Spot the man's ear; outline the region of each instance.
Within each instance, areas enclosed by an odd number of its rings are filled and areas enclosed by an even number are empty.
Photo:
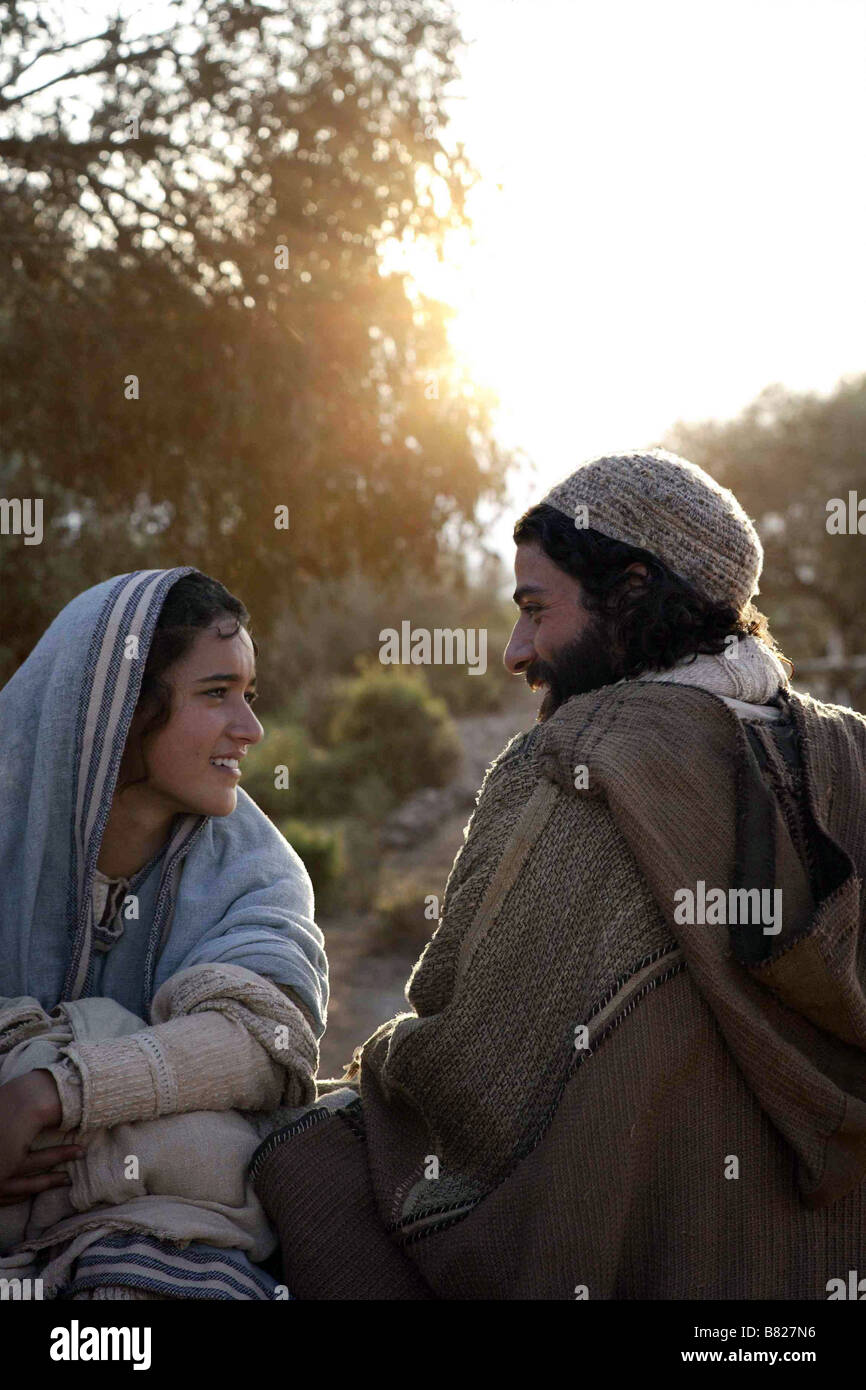
[[[635,575],[629,582],[630,586],[638,585],[641,583],[641,579],[646,580],[648,573],[647,567],[643,564],[639,562],[633,562],[626,567],[625,573]]]

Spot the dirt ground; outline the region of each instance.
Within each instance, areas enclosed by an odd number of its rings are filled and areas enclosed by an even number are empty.
[[[415,941],[402,949],[375,950],[377,919],[369,914],[319,918],[329,962],[331,996],[327,1029],[320,1047],[320,1077],[340,1076],[355,1047],[364,1042],[381,1023],[410,1008],[403,992],[414,964],[423,950],[423,941]],[[405,849],[391,849],[382,851],[382,888],[409,877],[423,882],[425,892],[441,897],[453,860],[463,841],[463,833],[472,811],[472,803],[446,816],[421,842]],[[457,721],[464,753],[459,779],[466,788],[478,789],[485,769],[514,734],[530,728],[534,720],[538,697],[533,697],[524,683],[515,681],[513,704],[500,713],[463,718]],[[437,923],[430,920],[431,936]]]

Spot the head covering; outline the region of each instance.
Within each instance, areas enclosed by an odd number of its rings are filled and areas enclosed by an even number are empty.
[[[168,843],[130,879],[130,892],[138,897],[138,913],[109,952],[93,951],[93,878],[122,756],[158,616],[170,588],[193,567],[138,571],[109,579],[81,593],[62,609],[0,696],[0,997],[33,996],[48,1010],[62,1000],[99,995],[110,997],[141,1017],[148,1017],[152,996],[166,979],[191,965],[220,962],[238,965],[295,989],[314,1015],[317,1038],[324,1032],[328,987],[322,932],[315,923],[312,885],[301,860],[269,819],[240,787],[235,810],[225,817],[188,814],[175,817]]]
[[[643,452],[602,456],[586,461],[545,496],[542,501],[563,511],[580,525],[596,530],[611,538],[650,551],[712,601],[729,604],[739,611],[757,593],[764,553],[756,529],[735,496],[700,467],[662,448]]]

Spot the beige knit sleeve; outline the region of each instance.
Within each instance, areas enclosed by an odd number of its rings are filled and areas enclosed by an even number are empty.
[[[80,1112],[76,1113],[76,1085],[50,1067],[60,1088],[66,1126],[67,1117],[75,1118],[81,1131],[190,1111],[240,1109],[269,1111],[281,1106],[300,1107],[315,1100],[315,1075],[318,1065],[318,1044],[306,1017],[285,990],[239,966],[194,966],[167,981],[154,998],[152,1012],[156,1024],[135,1034],[105,1040],[72,1043],[60,1050],[80,1077]]]

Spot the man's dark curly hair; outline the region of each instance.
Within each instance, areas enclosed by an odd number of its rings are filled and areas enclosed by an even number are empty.
[[[544,503],[534,506],[518,519],[513,532],[514,543],[536,543],[554,564],[581,583],[586,610],[597,615],[611,633],[621,678],[633,678],[646,669],[664,670],[694,653],[719,654],[725,651],[725,637],[752,635],[765,643],[779,658],[786,661],[769,631],[767,618],[750,602],[738,611],[735,607],[706,598],[649,551],[612,539],[593,529],[575,527],[573,520],[556,507]],[[637,561],[647,568],[647,580],[638,584],[626,568]]]

